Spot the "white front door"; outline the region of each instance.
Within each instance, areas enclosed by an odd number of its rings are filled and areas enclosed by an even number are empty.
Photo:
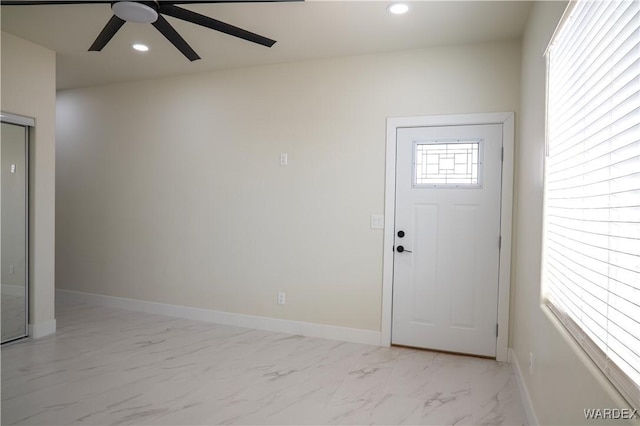
[[[497,332],[502,159],[502,124],[483,124],[479,125],[398,128],[396,150],[396,193],[394,243],[392,333],[392,344],[495,357]]]

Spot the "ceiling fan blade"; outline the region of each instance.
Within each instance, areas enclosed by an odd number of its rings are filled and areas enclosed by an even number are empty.
[[[180,19],[215,30],[249,41],[271,48],[276,41],[220,21],[200,14],[189,10],[172,5],[159,3],[159,10],[160,13]]]
[[[101,51],[109,41],[110,41],[120,28],[124,25],[125,21],[118,17],[114,15],[107,23],[94,42],[89,49],[89,51]]]
[[[113,2],[106,0],[88,1],[74,1],[60,0],[38,1],[20,0],[16,1],[10,0],[1,0],[0,5],[5,6],[19,6],[42,5],[60,5],[83,4],[108,4]]]
[[[164,17],[159,15],[157,20],[152,25],[170,41],[178,50],[192,62],[201,58],[177,32]]]

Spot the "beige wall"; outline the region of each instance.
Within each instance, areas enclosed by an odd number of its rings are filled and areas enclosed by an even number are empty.
[[[58,94],[57,255],[57,287],[64,289],[232,312],[370,330],[380,330],[382,273],[382,230],[370,230],[370,215],[384,212],[385,118],[394,116],[479,112],[516,111],[519,105],[520,41],[511,41],[278,65],[66,91]],[[287,291],[287,305],[276,305],[276,292]],[[289,166],[279,166],[280,152],[289,153]]]
[[[2,111],[34,118],[36,125],[30,149],[30,276],[31,289],[30,312],[30,323],[35,337],[55,331],[54,299],[55,235],[55,60],[54,52],[4,32],[1,32],[1,107]]]
[[[520,140],[516,162],[517,179],[516,188],[517,200],[515,234],[515,305],[512,319],[513,323],[511,345],[523,373],[524,381],[540,424],[550,425],[586,424],[583,408],[627,408],[626,404],[603,376],[541,304],[540,278],[542,222],[544,142],[545,134],[545,83],[546,67],[543,55],[567,2],[537,2],[533,7],[523,41],[522,62],[522,98],[520,122]],[[528,370],[529,353],[533,354],[534,362],[532,375]],[[615,420],[614,424],[626,424],[620,420]]]

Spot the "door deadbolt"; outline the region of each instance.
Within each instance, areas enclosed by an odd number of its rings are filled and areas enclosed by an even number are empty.
[[[403,238],[405,236],[405,232],[401,230],[397,232],[397,236],[400,238]]]

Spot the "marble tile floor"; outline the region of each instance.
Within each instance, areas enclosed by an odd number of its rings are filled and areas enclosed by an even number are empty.
[[[233,327],[97,306],[57,305],[57,335],[2,347],[1,355],[1,425],[23,424],[34,425],[102,425],[327,424],[435,424],[439,425],[482,424],[523,424],[524,416],[516,381],[510,365],[490,360],[395,347],[387,348]]]

